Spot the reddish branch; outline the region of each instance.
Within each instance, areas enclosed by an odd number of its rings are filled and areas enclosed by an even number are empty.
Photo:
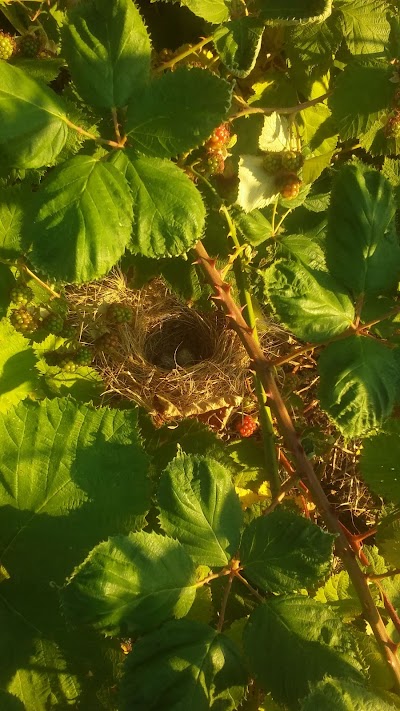
[[[364,574],[360,568],[355,554],[331,508],[317,476],[301,445],[291,418],[283,401],[267,360],[260,346],[254,338],[251,330],[243,317],[242,312],[232,297],[230,285],[224,281],[215,266],[215,260],[210,258],[203,245],[200,241],[196,247],[197,261],[201,266],[208,281],[215,291],[213,299],[219,303],[238,334],[251,359],[253,367],[262,383],[286,445],[295,459],[297,473],[304,478],[313,500],[320,512],[328,529],[336,536],[336,550],[348,572],[361,603],[364,614],[372,629],[383,655],[392,671],[396,691],[400,694],[400,663],[394,651],[394,645],[386,631],[385,626],[373,599]]]

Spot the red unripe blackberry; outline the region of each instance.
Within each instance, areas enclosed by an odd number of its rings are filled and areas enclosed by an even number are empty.
[[[64,325],[64,321],[61,315],[54,313],[50,313],[43,321],[43,328],[50,333],[57,335],[61,333],[63,329]]]
[[[16,330],[22,333],[31,333],[36,330],[38,324],[34,314],[31,313],[24,308],[20,308],[11,312],[10,317],[10,321]]]
[[[265,153],[263,157],[263,166],[266,172],[271,174],[275,174],[281,170],[282,166],[282,152],[277,152],[270,151]]]
[[[259,427],[251,415],[246,415],[236,424],[236,431],[243,437],[250,437],[256,430]]]
[[[4,32],[0,32],[0,59],[7,60],[11,58],[15,51],[16,45],[14,38],[10,35]]]
[[[19,284],[11,290],[10,296],[12,302],[18,305],[25,305],[32,301],[33,297],[33,292],[29,286],[23,284]]]
[[[276,185],[282,197],[286,199],[293,199],[297,197],[299,193],[302,180],[294,173],[281,174],[281,175],[277,177]]]
[[[206,142],[206,148],[213,150],[217,150],[229,143],[231,135],[229,125],[225,123],[215,129],[212,134]]]
[[[83,347],[78,350],[74,356],[74,362],[79,366],[90,366],[92,362],[93,358],[92,352],[89,348]]]
[[[125,305],[121,303],[113,303],[108,307],[107,312],[107,316],[108,320],[114,323],[118,324],[129,323],[132,319],[132,311],[130,307]]]
[[[105,354],[109,354],[118,349],[120,345],[120,341],[117,335],[113,333],[106,333],[96,340],[95,345],[97,349]]]
[[[304,162],[304,158],[302,154],[298,152],[292,151],[283,151],[281,156],[282,164],[282,168],[291,172],[297,172],[303,166]]]
[[[28,58],[36,58],[41,47],[41,41],[38,36],[32,33],[27,33],[19,38],[18,43],[18,48],[22,55]]]
[[[387,138],[398,138],[400,135],[400,110],[396,109],[390,113],[388,117],[385,125],[383,130]]]

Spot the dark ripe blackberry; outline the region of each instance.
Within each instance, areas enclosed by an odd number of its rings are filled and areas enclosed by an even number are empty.
[[[4,32],[0,32],[0,59],[7,60],[11,58],[14,53],[16,48],[16,44],[14,38],[10,35]]]
[[[282,152],[273,152],[271,151],[264,154],[263,159],[263,166],[266,172],[273,174],[277,173],[282,167]]]
[[[108,307],[107,312],[107,317],[110,322],[117,324],[129,323],[132,319],[132,311],[130,307],[125,305],[121,303],[113,303]]]
[[[33,300],[33,292],[30,287],[24,284],[19,284],[11,290],[10,296],[12,302],[18,305],[25,305]]]
[[[10,317],[10,321],[16,330],[22,333],[32,333],[37,329],[38,323],[35,315],[23,308],[11,311]]]
[[[106,333],[96,340],[95,345],[96,349],[102,352],[107,355],[118,349],[120,345],[120,341],[117,335],[113,333]]]
[[[77,367],[76,363],[72,359],[71,357],[64,357],[59,363],[60,368],[64,371],[67,372],[72,373],[76,371]]]
[[[50,313],[43,321],[42,325],[45,330],[50,333],[56,335],[60,334],[63,330],[64,325],[64,321],[62,317],[58,314],[54,313]]]
[[[78,350],[74,356],[74,362],[79,366],[90,366],[93,359],[93,355],[91,349],[86,347],[83,347]]]
[[[289,171],[293,172],[297,172],[302,167],[304,163],[304,159],[303,155],[299,152],[291,151],[283,151],[281,155],[282,164],[282,168]]]
[[[36,58],[41,47],[41,41],[37,35],[30,33],[28,33],[20,37],[18,41],[18,48],[21,53],[24,57],[31,58]]]

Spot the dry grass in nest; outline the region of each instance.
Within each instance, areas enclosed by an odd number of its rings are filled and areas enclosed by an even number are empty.
[[[161,415],[164,420],[190,416],[224,407],[239,405],[248,388],[249,359],[235,332],[229,327],[224,316],[215,309],[206,313],[201,313],[179,301],[167,288],[161,280],[155,280],[140,290],[133,290],[128,287],[122,274],[116,273],[106,279],[83,286],[69,288],[68,299],[81,321],[81,341],[96,347],[95,366],[100,372],[110,392],[138,403],[154,415]],[[107,322],[107,307],[113,303],[121,303],[131,308],[133,316],[130,323],[115,326]],[[107,332],[115,336],[115,346],[108,351],[95,345],[100,337]]]

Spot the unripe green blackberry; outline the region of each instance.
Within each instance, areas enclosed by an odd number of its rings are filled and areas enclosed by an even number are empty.
[[[73,339],[78,337],[78,333],[76,328],[72,325],[67,323],[68,324],[64,324],[63,328],[60,334],[63,337],[67,339]]]
[[[25,305],[32,301],[33,297],[33,292],[30,287],[24,284],[19,284],[11,290],[10,296],[12,302],[18,305]]]
[[[219,175],[224,172],[225,164],[224,157],[220,151],[209,151],[207,161],[207,166],[208,170],[211,175]]]
[[[59,365],[62,370],[66,372],[72,373],[76,371],[77,367],[76,363],[72,359],[71,357],[65,357],[60,361]]]
[[[0,32],[0,59],[7,60],[11,58],[15,51],[16,45],[14,38],[10,35],[4,32]]]
[[[272,174],[276,174],[282,167],[282,152],[273,152],[271,151],[264,154],[263,159],[263,166],[266,172]]]
[[[293,199],[297,197],[299,193],[301,184],[302,182],[295,173],[284,173],[278,176],[277,175],[276,185],[282,197],[286,199]]]
[[[302,167],[304,163],[304,159],[303,155],[299,152],[291,151],[283,151],[281,155],[282,168],[291,172],[297,172]]]
[[[31,58],[36,58],[41,47],[41,42],[40,38],[36,35],[32,33],[27,33],[19,38],[18,43],[18,48],[21,53],[24,57]]]
[[[38,324],[35,315],[23,308],[11,311],[10,317],[10,321],[16,330],[22,333],[31,333],[36,330]]]
[[[95,345],[97,349],[107,355],[118,349],[120,345],[120,341],[117,335],[113,333],[106,333],[96,340]]]
[[[64,325],[64,321],[62,317],[58,314],[54,313],[50,313],[43,321],[43,328],[50,333],[57,335],[61,333],[63,329]]]
[[[129,323],[132,319],[132,311],[130,307],[125,305],[121,303],[113,303],[108,307],[107,312],[107,316],[108,320],[114,323],[118,324]]]
[[[93,358],[92,351],[88,348],[83,347],[78,350],[74,356],[74,362],[79,366],[90,366],[92,362]]]

